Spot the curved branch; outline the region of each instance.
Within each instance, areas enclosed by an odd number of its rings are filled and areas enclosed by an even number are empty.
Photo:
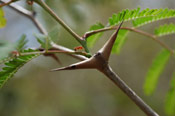
[[[174,50],[171,48],[166,44],[158,39],[157,40],[157,36],[151,34],[138,29],[130,27],[121,27],[121,29],[123,29],[135,32],[143,35],[151,38],[163,47],[171,52],[171,54],[174,54]],[[118,26],[114,26],[116,27],[105,27],[105,28],[92,31],[86,32],[84,36],[82,37],[87,38],[92,35],[97,33],[107,31],[114,30],[118,28]]]
[[[98,53],[93,56],[93,57],[89,59],[83,56],[71,54],[69,55],[73,55],[72,56],[77,58],[81,60],[85,60],[86,63],[86,60],[89,60],[94,58],[93,62],[97,61],[97,65],[96,63],[92,63],[92,65],[96,64],[97,67],[96,68],[100,70],[102,72],[118,86],[134,103],[136,103],[137,106],[149,116],[160,116],[154,111],[145,103],[144,102],[137,94],[136,96],[136,93],[123,82],[117,74],[115,74],[107,63],[109,62],[105,61],[104,63],[105,58],[102,57],[100,53]],[[71,52],[72,50],[69,49],[62,46],[60,46],[54,43],[51,43],[53,47],[54,48],[60,50]],[[44,29],[43,29],[39,23],[39,22],[36,21],[35,23],[37,23],[36,25],[38,29],[41,29],[41,32],[44,33],[45,33]],[[16,9],[14,10],[18,11],[27,16],[30,18],[32,17],[27,15],[29,15],[29,14],[19,11],[22,9]],[[35,21],[36,20],[34,17],[32,21]],[[75,68],[73,67],[68,67],[71,68]],[[109,48],[104,48],[107,49]],[[109,55],[111,54],[106,54]],[[93,66],[92,68],[94,68]]]
[[[29,18],[34,24],[41,33],[47,35],[47,31],[45,30],[41,24],[34,16],[35,16],[34,13],[20,6],[15,3],[11,4],[8,5],[8,6],[16,11],[22,15],[23,15]],[[51,44],[53,48],[54,49],[61,50],[67,52],[74,52],[74,51],[68,48],[64,47],[60,45],[58,45],[53,42],[51,42]],[[87,58],[81,55],[67,54],[77,59],[82,60],[86,60]],[[1,2],[5,2],[5,0],[0,0]]]
[[[89,53],[89,49],[88,48],[85,40],[70,28],[62,19],[58,16],[57,15],[43,0],[33,0],[37,3],[46,11],[60,24],[75,38],[84,48],[87,53]]]

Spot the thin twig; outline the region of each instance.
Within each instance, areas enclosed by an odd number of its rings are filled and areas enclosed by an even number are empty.
[[[83,39],[76,33],[65,23],[64,22],[60,17],[58,17],[56,13],[42,0],[40,0],[40,2],[35,1],[40,5],[48,12],[49,12],[50,15],[64,27],[76,40],[77,38],[77,41],[81,41]]]
[[[87,53],[89,53],[89,49],[88,48],[85,40],[70,28],[62,19],[58,16],[57,15],[43,0],[33,0],[37,3],[46,11],[60,24],[75,38],[84,48]]]
[[[32,12],[20,6],[15,3],[11,3],[13,4],[9,4],[8,6],[16,11],[22,15],[25,15],[23,16],[29,17],[29,18],[34,24],[41,33],[47,35],[47,32],[35,17],[36,13],[35,15],[35,12]],[[0,2],[5,3],[6,0],[0,0]]]
[[[22,15],[28,17],[30,20],[31,18],[31,20],[37,28],[42,34],[47,35],[47,31],[43,28],[42,24],[35,18],[33,17],[36,15],[32,15],[34,14],[30,11],[20,6],[15,3],[11,3],[13,4],[9,4],[8,6]],[[53,42],[51,42],[52,47],[55,49],[63,51],[74,52],[74,51],[70,49],[60,45],[58,45]],[[86,57],[81,55],[69,54],[67,54],[75,58],[80,60],[84,60],[88,58]],[[1,2],[5,2],[5,0],[0,0]]]
[[[159,115],[139,97],[130,87],[125,84],[123,80],[121,80],[119,76],[113,72],[108,63],[109,57],[111,53],[112,47],[117,37],[119,29],[122,24],[121,23],[118,29],[117,29],[115,33],[113,33],[109,40],[105,43],[101,49],[97,52],[89,59],[72,64],[68,66],[63,67],[54,69],[50,71],[72,70],[81,69],[96,69],[102,72],[103,73],[117,85],[132,101],[144,112],[149,116],[157,116]]]
[[[163,47],[171,52],[171,54],[174,54],[174,50],[172,49],[166,44],[158,39],[157,40],[157,36],[154,35],[140,30],[135,28],[129,27],[121,27],[121,29],[128,30],[138,33],[151,38]],[[90,31],[86,33],[84,33],[86,34],[82,37],[87,38],[92,35],[97,33],[107,31],[114,30],[118,28],[118,26],[113,26],[115,27],[105,27],[105,28],[92,31]]]
[[[84,52],[70,51],[54,50],[49,50],[47,51],[40,51],[32,52],[20,53],[21,56],[28,55],[40,54],[44,54],[57,53],[71,54],[73,54],[85,56],[89,55],[88,54]]]
[[[10,2],[2,2],[4,3],[0,4],[0,8],[8,5],[12,3],[13,2],[15,1],[13,0],[8,1]]]
[[[143,31],[133,28],[125,27],[122,28],[125,29],[138,33],[146,36],[151,38],[158,43],[163,47],[171,52],[171,54],[174,54],[174,50],[172,49],[166,44],[157,38],[157,36]]]
[[[124,93],[128,95],[128,97],[132,99],[132,101],[134,101],[138,107],[140,107],[142,110],[143,111],[149,116],[158,116],[158,114],[153,111],[146,103],[144,103],[142,99],[138,97],[134,91],[130,88],[121,80],[117,74],[115,74],[109,66],[104,67],[106,68],[104,72],[103,73],[115,83]],[[60,46],[54,43],[51,43],[54,49],[55,48],[60,50],[69,51],[73,51],[69,49],[62,46]],[[72,56],[76,56],[75,57],[80,59],[81,60],[87,60],[89,59],[83,56],[71,54]],[[99,65],[104,66],[103,64],[104,62],[101,62],[102,64]],[[93,57],[95,58],[98,54],[97,54]],[[99,62],[101,61],[97,60],[95,60]],[[20,9],[15,9],[18,10]],[[103,61],[103,57],[102,60]]]

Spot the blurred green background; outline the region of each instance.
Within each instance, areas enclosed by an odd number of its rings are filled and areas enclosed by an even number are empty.
[[[95,70],[82,70],[53,72],[49,72],[50,69],[61,67],[58,63],[51,58],[40,56],[27,64],[17,72],[13,78],[0,90],[0,116],[146,116],[140,109],[107,78],[99,72]],[[149,97],[144,95],[142,87],[144,82],[144,78],[151,63],[156,54],[160,51],[161,47],[151,39],[135,33],[131,32],[128,37],[128,40],[123,47],[120,55],[111,55],[109,62],[116,73],[142,98],[156,111],[162,116],[164,116],[164,105],[166,94],[169,88],[169,84],[172,73],[175,69],[174,67],[175,63],[172,58],[161,76],[155,93]],[[103,24],[107,24],[108,18],[114,13],[116,13],[126,8],[132,9],[140,6],[142,9],[147,8],[174,8],[175,4],[175,0],[97,0],[46,0],[47,4],[74,30],[79,34],[82,35],[89,29],[89,27],[97,22],[102,22]],[[22,34],[26,34],[29,41],[28,47],[34,48],[39,47],[39,45],[33,35],[35,33],[39,33],[35,26],[30,20],[7,7],[4,7],[5,15],[8,21],[6,27],[0,30],[0,38],[14,43]],[[44,11],[36,4],[32,7],[25,4],[25,2],[19,2],[17,3],[28,9],[37,11],[37,18],[44,26],[48,31],[52,30],[56,25],[59,29],[57,43],[73,49],[74,47],[80,45],[71,36]],[[139,29],[152,33],[153,33],[154,28],[161,24],[171,22],[175,22],[173,18],[168,20],[164,20],[149,24]],[[72,57],[62,54],[58,55],[62,63],[62,67],[78,61]],[[93,53],[101,47],[109,37],[112,32],[107,32],[95,45],[91,50]],[[174,47],[175,40],[173,35],[170,36],[162,37],[161,40],[167,43],[170,47]],[[125,23],[124,26],[130,26],[130,23]]]

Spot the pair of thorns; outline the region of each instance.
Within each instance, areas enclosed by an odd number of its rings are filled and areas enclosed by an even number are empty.
[[[97,69],[102,72],[103,72],[104,69],[108,66],[108,62],[111,52],[112,48],[117,37],[119,31],[122,24],[122,22],[117,29],[110,38],[101,49],[97,52],[90,58],[80,62],[64,67],[51,70],[52,71],[68,70],[79,69]],[[80,47],[79,49],[81,49]]]

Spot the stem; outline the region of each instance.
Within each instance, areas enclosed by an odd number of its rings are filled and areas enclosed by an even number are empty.
[[[4,6],[6,6],[12,3],[13,2],[15,1],[13,0],[8,1],[10,2],[2,2],[4,3],[0,4],[0,8]]]
[[[151,38],[158,43],[163,47],[171,52],[171,54],[174,54],[174,50],[172,49],[166,44],[158,39],[157,40],[157,36],[155,35],[153,35],[149,33],[136,29],[135,28],[123,27],[123,29],[125,29],[136,32],[137,33],[144,35]]]
[[[113,71],[109,65],[108,66],[107,65],[103,71],[104,74],[114,83],[128,96],[139,108],[149,116],[159,116],[156,112],[143,101],[130,87],[122,80],[121,80],[119,76],[114,72]]]
[[[89,53],[89,51],[87,47],[86,41],[71,29],[60,17],[58,17],[56,13],[42,0],[35,0],[35,2],[36,2],[46,11],[60,24],[75,38],[85,49],[86,52]]]
[[[78,52],[72,51],[68,51],[54,50],[47,50],[43,51],[31,52],[24,53],[20,53],[21,56],[28,55],[39,54],[43,54],[56,53],[60,53],[71,54],[75,54],[80,55],[87,56],[88,54],[84,52]]]
[[[22,15],[23,15],[29,18],[34,24],[37,28],[42,34],[47,35],[47,32],[42,25],[34,16],[35,16],[34,13],[33,13],[30,11],[20,6],[15,3],[11,4],[8,5],[8,6]],[[55,49],[63,51],[74,52],[74,51],[70,49],[60,45],[58,45],[53,42],[51,42],[52,47]],[[84,60],[88,58],[81,55],[71,54],[67,54],[75,58],[80,60]],[[0,0],[0,2],[5,2],[5,0]],[[91,55],[87,56],[90,57],[90,56]]]
[[[130,89],[120,78],[117,74],[115,74],[109,66],[107,66],[103,73],[115,83],[120,89],[132,99],[132,101],[134,101],[138,107],[140,107],[147,115],[152,116],[157,116],[159,115],[155,113],[147,104],[143,102],[143,100],[136,95],[135,92]],[[16,4],[12,5],[14,6],[10,5],[15,10],[26,16],[27,16],[32,19],[32,20],[37,28],[44,34],[47,33],[44,29],[40,24],[36,19],[31,17],[29,14],[31,14],[30,11],[28,11],[25,9],[21,7],[20,9],[17,8],[21,6],[19,6]],[[58,45],[54,43],[51,43],[53,48],[60,50],[66,51],[69,52],[73,52],[73,50],[66,48],[62,46]],[[71,55],[73,57],[74,57],[81,60],[86,60],[89,59],[85,57],[80,55],[72,54],[68,54]],[[23,12],[23,11],[27,11],[28,12]],[[41,26],[41,28],[38,28],[39,25],[39,27]],[[110,30],[112,29],[107,29]]]
[[[171,52],[171,54],[174,54],[174,50],[172,49],[166,44],[158,39],[157,40],[157,36],[151,34],[137,29],[129,27],[121,27],[121,29],[129,30],[135,32],[146,36],[151,38],[163,47]],[[115,30],[119,27],[117,26],[113,27],[108,27],[101,29],[96,30],[85,33],[84,37],[86,38],[94,34],[101,32],[112,30]]]
[[[30,12],[32,11],[27,10],[24,8],[14,3],[13,4],[9,4],[8,6],[22,15],[23,15],[29,18],[34,24],[41,33],[47,35],[47,32],[35,17],[35,12]],[[0,2],[5,3],[5,0],[0,0]]]

